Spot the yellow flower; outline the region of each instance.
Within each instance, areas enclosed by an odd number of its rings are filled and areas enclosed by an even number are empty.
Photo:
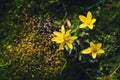
[[[65,29],[63,25],[62,24],[61,31],[62,32],[58,32],[56,31],[52,33],[55,34],[57,37],[52,38],[52,41],[55,41],[56,43],[60,43],[59,50],[63,50],[64,49],[64,45],[67,44],[67,45],[70,49],[74,49],[73,48],[72,42],[76,39],[77,39],[77,36],[70,36],[70,31],[72,30],[67,30],[69,31],[65,32]]]
[[[88,54],[92,53],[92,57],[95,59],[98,54],[101,54],[105,52],[103,51],[105,50],[101,49],[102,43],[99,43],[95,45],[93,42],[90,42],[90,47],[88,47],[88,48],[81,51],[82,54]]]
[[[89,27],[87,28],[93,29],[93,26],[95,25],[93,25],[96,21],[96,19],[92,19],[92,13],[90,11],[87,13],[87,17],[86,17],[82,15],[79,16],[79,18],[83,23],[78,27],[82,28]]]

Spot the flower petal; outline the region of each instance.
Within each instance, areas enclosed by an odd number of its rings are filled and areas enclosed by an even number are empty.
[[[57,36],[61,36],[61,33],[56,31],[54,31],[53,34],[55,34]]]
[[[64,39],[63,39],[59,37],[55,37],[50,40],[57,42],[55,43],[60,43],[64,42]]]
[[[92,52],[91,48],[88,48],[83,50],[80,52],[83,54],[90,54]]]
[[[60,44],[59,49],[59,50],[63,50],[64,48],[65,43],[64,42]]]
[[[65,37],[69,36],[70,35],[70,31],[72,30],[68,30],[65,35]]]
[[[92,53],[93,60],[94,59],[95,59],[97,55],[96,53]]]
[[[73,49],[73,46],[71,42],[69,41],[65,43],[67,44],[67,46],[71,49]]]
[[[61,30],[62,34],[65,34],[65,29],[63,24],[61,27]]]
[[[81,24],[80,24],[79,28],[84,28],[88,25],[84,23],[83,23]]]
[[[77,36],[72,36],[68,38],[67,39],[67,40],[72,41],[78,38]]]
[[[102,44],[103,43],[100,43],[96,44],[96,46],[97,50],[101,48]]]
[[[102,49],[100,49],[96,52],[99,54],[105,53],[104,52],[104,50]]]
[[[96,19],[92,19],[91,22],[93,25],[96,21]]]
[[[79,18],[82,22],[86,22],[86,17],[82,15],[80,15]]]
[[[90,28],[92,31],[93,27],[93,24],[91,24],[87,26],[89,27],[87,28]]]
[[[89,11],[87,14],[87,17],[90,21],[92,18],[92,13]]]
[[[95,47],[95,44],[92,42],[90,42],[90,47],[93,48]]]

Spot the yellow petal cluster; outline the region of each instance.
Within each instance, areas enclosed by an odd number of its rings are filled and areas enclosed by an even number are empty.
[[[101,49],[102,43],[95,44],[92,42],[90,42],[90,47],[87,48],[81,51],[82,54],[88,54],[92,53],[93,60],[94,59],[95,59],[97,55],[104,53],[104,51],[105,50]]]
[[[82,24],[80,24],[79,28],[83,28],[87,27],[91,29],[93,29],[94,25],[93,25],[96,21],[96,19],[92,19],[92,13],[89,11],[88,10],[87,16],[80,15],[79,18],[82,22]]]
[[[65,32],[64,24],[63,26],[62,24],[61,31],[62,32],[58,32],[56,31],[52,33],[57,36],[53,38],[52,37],[52,41],[55,41],[56,43],[60,43],[59,50],[63,50],[64,48],[65,43],[70,49],[74,49],[73,48],[72,42],[76,39],[77,39],[77,36],[70,36],[70,31],[72,30],[69,30]]]

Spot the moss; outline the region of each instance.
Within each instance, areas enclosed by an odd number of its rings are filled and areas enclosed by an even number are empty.
[[[34,1],[26,2],[28,1],[20,2],[15,2],[16,4],[16,9],[12,10],[8,14],[10,18],[7,17],[4,19],[8,21],[3,22],[5,20],[2,20],[2,23],[4,24],[0,24],[3,26],[10,25],[6,27],[1,28],[4,30],[0,32],[5,34],[0,36],[2,36],[2,41],[0,50],[1,50],[3,54],[0,54],[0,57],[3,57],[1,61],[2,63],[1,62],[0,73],[4,75],[0,75],[0,79],[4,80],[8,79],[7,80],[13,79],[11,80],[24,80],[22,79],[29,80],[34,80],[32,79],[38,80],[42,80],[51,79],[54,77],[59,75],[62,70],[63,66],[66,61],[64,57],[63,52],[56,52],[55,49],[57,48],[55,44],[52,42],[51,41],[52,34],[53,28],[54,30],[56,29],[49,26],[52,26],[49,20],[48,22],[46,18],[46,20],[41,17],[37,17],[30,11],[32,11],[36,10],[31,7],[34,5]],[[7,32],[5,31],[9,29],[10,29],[10,32]],[[11,31],[12,30],[16,31],[15,32]],[[14,12],[13,13],[13,14],[10,13]],[[12,16],[15,15],[15,17]],[[8,76],[7,78],[5,77]]]
[[[9,60],[12,60],[11,64],[8,65],[10,65],[10,69],[14,70],[13,71],[12,79],[23,79],[25,78],[30,80],[30,78],[33,79],[42,80],[46,79],[51,78],[54,76],[55,76],[59,75],[62,69],[63,64],[64,66],[65,59],[63,53],[64,52],[56,52],[55,49],[57,49],[56,46],[52,46],[55,45],[52,41],[51,43],[51,38],[48,38],[48,37],[53,34],[41,32],[39,34],[39,30],[37,28],[36,30],[32,28],[33,27],[35,26],[34,21],[35,21],[33,17],[33,19],[32,22],[30,18],[30,21],[26,23],[28,24],[23,24],[26,26],[24,31],[27,31],[25,32],[21,32],[19,37],[20,38],[15,40],[17,43],[13,45],[9,43],[9,44],[4,46],[4,47],[6,51],[3,51],[5,57],[5,55],[9,57],[8,61]],[[28,74],[29,76],[29,77],[27,76]],[[30,24],[31,26],[30,28]]]

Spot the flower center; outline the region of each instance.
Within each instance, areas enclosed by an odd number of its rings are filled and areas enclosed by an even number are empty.
[[[97,52],[97,49],[96,48],[92,48],[92,52],[95,53]]]
[[[68,41],[68,37],[65,37],[64,40],[65,41],[67,42]]]
[[[90,24],[91,22],[90,18],[89,20],[88,18],[86,21],[87,24]]]

